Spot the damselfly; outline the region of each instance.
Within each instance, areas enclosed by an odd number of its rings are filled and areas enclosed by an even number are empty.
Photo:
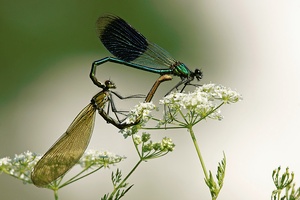
[[[193,85],[190,83],[195,77],[198,81],[202,78],[203,74],[201,70],[197,69],[193,72],[183,63],[174,59],[168,52],[156,44],[149,41],[140,33],[120,17],[108,14],[98,18],[97,23],[97,33],[99,38],[108,51],[112,53],[115,57],[107,57],[93,62],[92,69],[106,62],[112,62],[147,71],[160,74],[160,75],[167,74],[175,75],[180,77],[181,81],[173,87],[170,91],[183,85],[181,91],[188,85]]]
[[[93,131],[96,109],[99,113],[107,122],[112,124],[121,129],[135,125],[139,123],[139,119],[135,122],[129,124],[118,121],[109,116],[104,110],[105,105],[109,102],[113,107],[111,93],[122,99],[135,98],[140,98],[140,95],[134,95],[126,97],[122,97],[109,89],[115,89],[116,87],[114,83],[108,80],[103,84],[99,82],[94,77],[94,80],[102,90],[93,97],[90,104],[87,105],[75,118],[67,130],[41,158],[34,167],[31,176],[32,182],[39,187],[45,187],[52,182],[63,175],[77,163],[82,156],[88,145]],[[163,75],[154,84],[147,96],[145,100],[146,102],[150,102],[160,83],[172,79],[172,77],[168,75]]]

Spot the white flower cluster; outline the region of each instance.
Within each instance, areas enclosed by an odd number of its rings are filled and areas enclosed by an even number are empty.
[[[160,157],[167,154],[168,153],[173,151],[175,147],[175,145],[172,140],[171,138],[164,137],[161,141],[157,142],[153,142],[151,139],[151,135],[147,133],[143,133],[142,136],[136,134],[133,136],[133,140],[137,150],[141,152],[138,153],[144,158],[142,159],[146,160]]]
[[[173,139],[165,137],[161,142],[161,150],[166,151],[173,151],[175,147],[175,145],[172,140]]]
[[[103,167],[107,167],[116,163],[118,163],[125,159],[127,157],[123,156],[117,155],[113,153],[105,151],[101,152],[102,151],[91,150],[87,150],[89,151],[86,151],[80,160],[79,163],[81,166],[82,167],[86,169],[87,168],[95,167],[96,168]]]
[[[152,116],[151,115],[151,111],[157,108],[156,107],[152,102],[148,102],[146,103],[140,103],[133,108],[129,113],[124,123],[128,124],[137,122],[138,121],[140,122],[135,126],[133,126],[123,129],[120,130],[120,134],[121,132],[125,138],[136,133],[139,127],[143,126]]]
[[[234,103],[242,99],[241,95],[234,91],[230,89],[220,85],[210,84],[206,84],[196,88],[194,92],[187,93],[183,93],[175,92],[170,94],[160,101],[160,104],[166,105],[172,113],[172,116],[175,116],[176,112],[183,110],[185,110],[189,113],[187,117],[191,118],[196,115],[202,119],[206,117],[210,117],[211,118],[220,120],[222,117],[219,109],[220,105],[225,104]]]
[[[221,85],[211,84],[206,84],[196,88],[194,92],[184,93],[178,92],[174,92],[163,98],[159,103],[165,106],[165,112],[162,120],[152,119],[159,121],[158,128],[163,125],[171,124],[174,125],[185,126],[188,124],[195,124],[207,117],[219,120],[223,119],[223,116],[221,114],[220,107],[225,104],[235,103],[242,100],[242,96],[237,92],[225,87]],[[134,134],[141,128],[144,127],[145,123],[151,119],[150,111],[154,110],[156,107],[151,103],[141,103],[131,110],[125,122],[129,124],[139,121],[141,122],[135,126],[132,126],[125,129],[119,131],[124,135],[125,138]],[[178,119],[178,117],[184,118],[182,120]]]
[[[10,175],[23,181],[23,183],[31,183],[31,172],[34,166],[41,157],[41,155],[38,155],[29,151],[23,153],[18,155],[16,154],[14,158],[5,157],[1,159],[0,160],[0,172],[3,172]]]
[[[242,100],[242,96],[238,93],[237,92],[223,86],[214,84],[210,83],[212,84],[206,84],[201,87],[198,87],[195,92],[197,92],[198,89],[200,93],[201,92],[205,92],[211,95],[214,99],[223,101],[223,102],[227,104],[231,103],[235,103]]]
[[[140,135],[134,135],[133,140],[133,141],[136,146],[141,144],[142,143],[142,139]]]
[[[133,108],[129,113],[124,123],[128,124],[136,122],[138,120],[143,121],[143,122],[148,120],[151,116],[151,111],[155,109],[157,107],[151,102],[143,102],[145,103],[140,103]]]

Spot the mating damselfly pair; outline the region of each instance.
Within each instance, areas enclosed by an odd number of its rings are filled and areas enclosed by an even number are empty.
[[[173,75],[181,78],[180,82],[175,85],[167,94],[183,85],[181,92],[188,85],[194,85],[190,83],[196,78],[199,81],[202,77],[202,71],[197,69],[193,72],[184,64],[172,58],[168,52],[157,45],[149,41],[140,33],[120,17],[113,15],[104,15],[97,20],[97,33],[99,38],[108,51],[114,55],[114,57],[107,57],[93,62],[90,74],[90,78],[94,84],[103,89],[93,97],[91,101],[75,118],[67,130],[42,157],[35,166],[31,176],[33,183],[39,187],[45,187],[52,182],[63,175],[76,164],[83,154],[89,143],[93,130],[96,110],[108,122],[121,129],[135,125],[139,123],[139,119],[132,123],[124,123],[124,120],[120,120],[117,115],[118,111],[115,106],[112,97],[114,95],[121,99],[136,98],[145,98],[143,102],[150,102],[158,87],[162,82],[171,80]],[[96,68],[106,62],[111,62],[154,73],[161,75],[151,88],[146,97],[142,95],[135,95],[124,97],[111,90],[117,88],[112,81],[108,80],[103,83],[99,82],[96,77]],[[109,115],[105,108],[107,104],[111,109],[117,118],[115,119]]]

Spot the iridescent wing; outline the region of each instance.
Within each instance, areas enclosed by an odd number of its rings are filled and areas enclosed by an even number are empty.
[[[116,57],[124,61],[146,66],[151,67],[157,69],[168,69],[175,64],[176,60],[165,50],[159,46],[149,41],[140,33],[134,29],[134,28],[121,18],[113,15],[105,15],[98,18],[97,23],[97,30],[98,36],[101,41],[106,48]]]

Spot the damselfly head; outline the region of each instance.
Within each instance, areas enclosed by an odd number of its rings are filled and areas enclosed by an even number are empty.
[[[106,80],[105,83],[105,87],[109,89],[116,89],[116,85],[111,81],[110,80]]]
[[[196,78],[199,82],[203,77],[203,72],[199,69],[195,69],[195,72],[193,72],[193,76],[196,77]]]

